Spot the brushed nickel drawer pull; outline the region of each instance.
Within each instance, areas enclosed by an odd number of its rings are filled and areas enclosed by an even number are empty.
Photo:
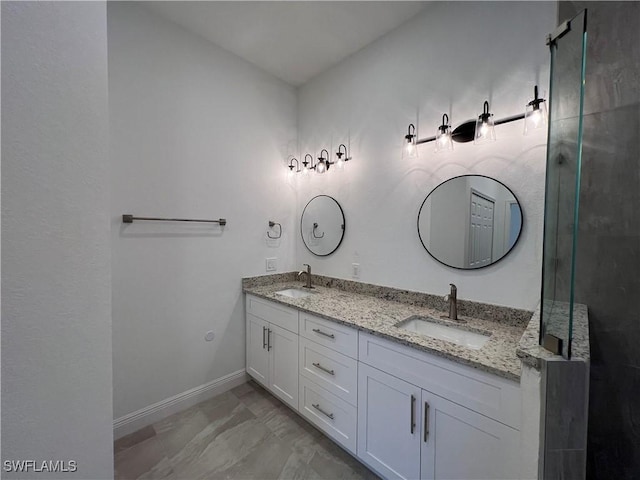
[[[271,342],[271,334],[272,330],[271,329],[267,329],[267,350],[270,351],[272,347]]]
[[[316,333],[327,337],[333,339],[335,339],[335,335],[326,333],[318,329],[312,329],[312,331]]]
[[[319,405],[320,404],[312,404],[313,409],[314,408],[324,415],[333,420],[334,418],[334,414],[332,413],[328,413],[322,409]]]
[[[267,327],[263,326],[263,349],[267,347],[266,334]]]
[[[320,363],[312,363],[313,366],[331,375],[335,375],[335,374],[334,370],[330,370],[320,365]]]
[[[428,403],[429,402],[425,402],[424,413],[425,420],[424,421],[424,442],[426,443],[428,439],[429,431],[429,409],[430,407]]]

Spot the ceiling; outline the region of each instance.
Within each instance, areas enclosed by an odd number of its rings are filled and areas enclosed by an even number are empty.
[[[151,10],[258,66],[275,76],[294,86],[298,86],[407,21],[424,8],[430,2],[404,1],[211,1],[155,1],[143,3]]]

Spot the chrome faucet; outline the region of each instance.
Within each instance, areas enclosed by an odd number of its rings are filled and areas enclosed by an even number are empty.
[[[315,288],[312,285],[311,266],[308,264],[304,264],[302,265],[307,267],[306,272],[305,270],[301,270],[298,274],[297,276],[299,277],[303,275],[306,275],[306,283],[303,288],[308,288],[310,289]]]

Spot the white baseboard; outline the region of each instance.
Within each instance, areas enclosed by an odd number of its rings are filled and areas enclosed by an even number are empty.
[[[212,381],[168,398],[114,420],[113,427],[115,440],[176,413],[229,390],[246,382],[248,378],[245,370],[243,369],[224,376]]]

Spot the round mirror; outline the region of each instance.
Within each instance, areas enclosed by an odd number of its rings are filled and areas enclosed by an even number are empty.
[[[324,195],[320,195],[311,199],[306,205],[301,217],[301,233],[304,244],[312,253],[318,256],[327,256],[334,252],[339,246],[343,239],[345,228],[345,220],[342,208],[334,198]]]
[[[421,241],[428,253],[440,262],[448,266],[461,269],[475,269],[488,266],[502,259],[514,247],[521,233],[523,218],[520,204],[512,191],[500,182],[489,177],[478,175],[464,175],[449,179],[432,190],[423,202],[418,215],[418,233]]]

